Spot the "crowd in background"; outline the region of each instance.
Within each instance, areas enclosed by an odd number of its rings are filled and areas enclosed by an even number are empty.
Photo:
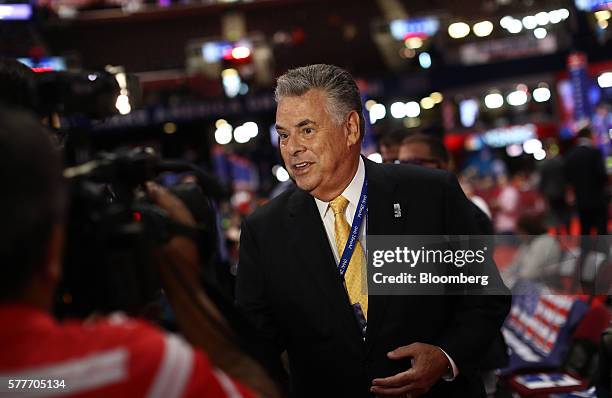
[[[590,128],[584,128],[575,140],[563,142],[564,153],[560,153],[560,142],[551,138],[544,141],[547,156],[533,167],[516,170],[511,173],[502,157],[493,154],[492,165],[485,173],[476,166],[457,164],[441,139],[430,135],[416,132],[393,133],[380,137],[378,148],[384,163],[410,163],[418,166],[449,169],[455,173],[465,194],[490,220],[492,229],[484,229],[483,234],[509,235],[505,241],[511,247],[498,248],[497,262],[508,284],[512,285],[519,277],[540,281],[547,281],[557,286],[562,273],[571,274],[571,270],[562,270],[563,255],[568,247],[574,249],[580,245],[579,236],[592,234],[606,235],[611,228],[612,219],[609,215],[610,184],[601,148],[593,143]],[[231,264],[237,264],[237,259],[241,220],[265,202],[283,191],[295,187],[292,181],[278,184],[269,197],[260,197],[254,194],[239,194],[221,205],[222,225]],[[426,143],[428,147],[421,156],[408,147],[416,142]],[[401,161],[402,153],[411,159]],[[564,243],[558,240],[564,237],[568,239]],[[240,200],[241,195],[248,198]]]

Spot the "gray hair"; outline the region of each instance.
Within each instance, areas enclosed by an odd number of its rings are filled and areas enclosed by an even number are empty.
[[[337,125],[341,124],[349,112],[354,111],[358,112],[360,123],[360,139],[364,135],[365,123],[362,111],[362,104],[359,90],[355,81],[348,71],[336,66],[324,64],[315,64],[289,70],[283,75],[278,78],[274,96],[277,102],[284,97],[300,96],[312,89],[321,89],[326,92],[328,99],[326,106],[327,112]]]

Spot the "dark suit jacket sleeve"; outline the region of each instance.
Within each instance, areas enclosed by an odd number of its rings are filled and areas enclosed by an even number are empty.
[[[288,378],[280,359],[280,355],[285,348],[283,338],[273,318],[270,305],[267,298],[265,288],[266,278],[262,254],[250,229],[248,221],[242,223],[240,242],[239,260],[236,289],[236,299],[238,307],[243,312],[254,327],[258,334],[250,339],[250,349],[258,359],[262,362],[270,374],[282,387],[287,388]]]
[[[495,296],[485,292],[481,295],[458,295],[452,302],[454,306],[453,317],[448,328],[443,335],[438,344],[455,362],[460,372],[467,373],[476,369],[493,340],[499,333],[500,328],[509,310],[511,298],[509,291],[504,286],[496,266],[491,258],[488,258],[480,272],[489,276],[489,288],[495,286],[501,294]],[[461,189],[455,177],[450,175],[447,180],[445,209],[446,213],[446,227],[448,235],[478,235],[482,234],[468,200]]]

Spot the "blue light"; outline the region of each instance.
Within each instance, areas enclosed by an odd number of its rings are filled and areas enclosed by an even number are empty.
[[[202,51],[204,60],[208,63],[214,63],[220,60],[222,57],[221,51],[217,43],[210,42],[203,45]]]
[[[402,20],[395,20],[390,23],[390,31],[392,36],[397,40],[404,40],[407,35],[422,35],[428,37],[435,35],[439,28],[440,23],[436,17],[423,17],[421,18],[414,18]]]
[[[204,59],[207,63],[215,63],[223,59],[223,55],[227,52],[231,52],[233,45],[229,42],[223,41],[218,42],[209,42],[205,43],[202,47],[202,55]]]
[[[611,5],[612,1],[608,0],[575,0],[576,7],[580,10],[590,12],[606,8]]]
[[[421,67],[425,69],[427,69],[431,67],[432,62],[430,54],[426,52],[422,52],[424,53],[419,54],[419,62]]]
[[[479,112],[479,102],[475,99],[468,99],[460,101],[459,105],[460,117],[461,124],[465,127],[471,127],[474,125]]]

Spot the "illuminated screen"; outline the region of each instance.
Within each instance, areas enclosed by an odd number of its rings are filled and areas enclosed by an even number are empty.
[[[420,37],[424,38],[432,36],[438,31],[440,25],[438,19],[433,17],[423,17],[421,18],[415,18],[403,20],[395,20],[390,23],[390,27],[391,35],[397,40],[404,40],[409,37]]]
[[[602,9],[609,8],[612,4],[612,0],[575,0],[576,7],[580,10],[590,12]]]
[[[62,71],[66,70],[66,66],[64,58],[60,57],[44,57],[39,60],[34,60],[30,58],[18,58],[18,62],[19,61],[29,67],[36,72]]]
[[[32,12],[32,8],[30,4],[0,4],[0,20],[27,20],[31,18]]]

